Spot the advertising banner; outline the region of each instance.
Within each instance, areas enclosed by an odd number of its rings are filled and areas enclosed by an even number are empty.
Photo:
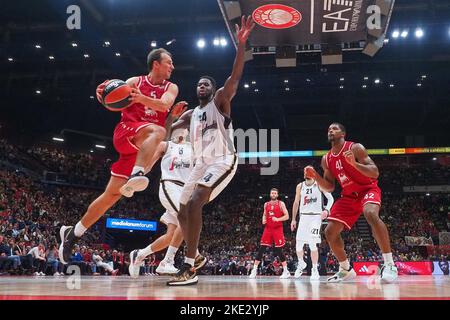
[[[137,230],[146,231],[156,231],[157,223],[156,221],[133,220],[129,219],[120,219],[108,218],[106,222],[106,226],[107,228],[116,229]]]

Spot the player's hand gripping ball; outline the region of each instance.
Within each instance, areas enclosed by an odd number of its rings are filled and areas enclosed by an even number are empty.
[[[308,178],[315,179],[317,174],[317,173],[313,167],[312,166],[308,166],[304,168],[304,174],[306,178]]]
[[[103,105],[106,108],[111,111],[118,112],[122,111],[130,105],[132,104],[132,101],[130,100],[132,88],[125,82],[119,79],[114,79],[112,80],[108,80],[99,85],[97,89],[97,97]],[[100,94],[100,99],[98,98]]]

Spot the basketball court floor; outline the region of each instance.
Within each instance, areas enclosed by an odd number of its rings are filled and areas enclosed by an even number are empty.
[[[332,284],[326,283],[326,277],[321,277],[320,281],[310,282],[308,277],[295,278],[281,280],[277,277],[260,277],[256,279],[250,279],[240,276],[199,276],[199,285],[179,287],[168,287],[165,283],[170,277],[156,276],[143,276],[137,279],[132,279],[127,276],[114,277],[104,276],[84,276],[80,278],[74,278],[70,276],[58,277],[8,277],[0,277],[0,300],[198,300],[350,300],[450,300],[450,276],[400,276],[396,283],[388,284],[379,284],[374,277],[360,276],[351,282]]]

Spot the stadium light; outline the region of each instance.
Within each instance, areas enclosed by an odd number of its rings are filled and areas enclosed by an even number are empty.
[[[220,45],[223,47],[227,46],[228,42],[225,38],[221,37],[223,38],[220,38]]]
[[[417,83],[417,87],[422,87],[422,84],[421,83]]]
[[[90,99],[94,99],[94,95],[93,97],[91,94]]]
[[[36,49],[41,49],[41,45],[37,44],[35,46]]]
[[[95,151],[91,149],[90,152],[91,153],[93,153]]]
[[[177,39],[172,39],[166,42],[167,47],[168,46],[175,42],[176,40]]]
[[[421,38],[424,36],[424,32],[422,28],[417,28],[415,31],[415,37],[420,39]]]
[[[72,42],[71,45],[73,47],[78,47],[78,44],[76,42]]]
[[[398,30],[394,30],[392,33],[392,38],[397,39],[400,35],[400,31]]]
[[[39,90],[39,89],[34,92],[38,95],[42,93],[41,90]]]
[[[203,49],[206,45],[206,43],[204,39],[199,39],[197,42],[197,46],[198,48]]]
[[[219,46],[220,44],[220,39],[218,38],[214,38],[213,43],[214,46]]]
[[[285,91],[290,91],[290,89],[291,88],[287,87],[286,86]]]
[[[52,140],[55,141],[60,142],[64,142],[64,139],[60,137],[53,137]]]
[[[245,89],[249,88],[249,84],[247,83],[245,83],[244,86],[244,88],[247,88]]]
[[[91,56],[89,54],[85,54],[83,55],[85,59],[87,59]]]
[[[111,45],[110,41],[104,41],[103,45],[106,47],[109,47]]]
[[[251,84],[254,85],[256,84],[256,81],[252,81]]]
[[[284,83],[288,84],[286,83],[289,83],[289,81],[290,80],[286,79],[285,78]]]
[[[50,55],[49,58],[49,60],[53,60],[56,58],[54,56]]]
[[[15,60],[11,57],[9,57],[8,60],[9,62],[13,62]]]
[[[389,84],[391,85],[388,87],[393,88],[396,86],[394,84]]]
[[[259,89],[254,89],[254,92],[259,92]]]
[[[430,193],[426,193],[426,196],[430,196]]]
[[[122,55],[118,52],[116,52],[115,55],[116,57],[120,57]]]
[[[104,145],[96,144],[95,147],[101,149],[106,149],[106,146]]]
[[[157,46],[157,42],[155,41],[151,41],[151,44],[150,44],[152,48],[158,47]]]
[[[365,82],[366,81],[370,78],[366,76],[364,78]]]
[[[438,159],[435,157],[433,157],[432,160],[435,161]]]
[[[374,82],[376,84],[380,84],[381,80],[379,79],[375,79]]]
[[[388,44],[390,40],[389,38],[385,38],[383,42],[386,44]]]
[[[404,30],[403,32],[402,30],[401,37],[403,38],[407,38],[409,34],[409,31],[408,30]]]
[[[362,85],[363,90],[364,89],[367,88],[367,85]]]
[[[344,86],[342,85],[338,88],[343,89],[344,89]]]

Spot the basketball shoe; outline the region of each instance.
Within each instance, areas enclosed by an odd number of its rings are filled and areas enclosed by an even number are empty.
[[[394,263],[390,263],[388,264],[384,264],[381,269],[380,276],[381,281],[383,281],[389,283],[393,282],[394,281],[398,278],[398,272],[397,268]]]
[[[303,273],[303,270],[306,268],[307,264],[303,261],[299,261],[297,268],[294,275],[295,278],[299,278]]]
[[[146,189],[149,183],[149,180],[145,175],[143,171],[140,171],[130,176],[128,180],[125,185],[123,185],[120,189],[120,193],[124,196],[129,198],[133,196],[135,192],[137,192],[142,191]]]
[[[169,281],[167,283],[168,286],[176,286],[193,285],[198,283],[198,278],[196,274],[195,268],[190,265],[186,263],[181,267],[181,268],[177,275]]]
[[[283,272],[280,277],[280,279],[287,279],[291,277],[291,275],[289,271],[287,270],[283,270]]]
[[[173,275],[178,273],[179,271],[172,263],[168,261],[162,260],[156,269],[156,273],[160,274],[161,275]]]
[[[253,268],[249,276],[249,278],[253,279],[256,278],[257,274],[257,268]]]
[[[356,277],[356,273],[351,265],[349,270],[346,270],[341,267],[340,267],[338,272],[336,274],[332,276],[327,279],[327,282],[331,283],[340,282],[353,279]]]
[[[140,273],[140,268],[145,258],[146,257],[139,257],[139,250],[132,250],[134,251],[130,252],[130,258],[129,273],[132,278],[138,278]]]
[[[60,230],[61,245],[59,246],[58,255],[61,263],[66,264],[71,261],[70,260],[72,255],[72,250],[75,244],[78,242],[79,238],[75,236],[74,232],[74,228],[71,226],[62,226]]]
[[[312,268],[311,271],[310,281],[315,281],[320,279],[320,276],[317,268]]]
[[[200,269],[206,264],[207,260],[205,257],[200,254],[196,256],[194,263],[194,267],[196,271]]]

